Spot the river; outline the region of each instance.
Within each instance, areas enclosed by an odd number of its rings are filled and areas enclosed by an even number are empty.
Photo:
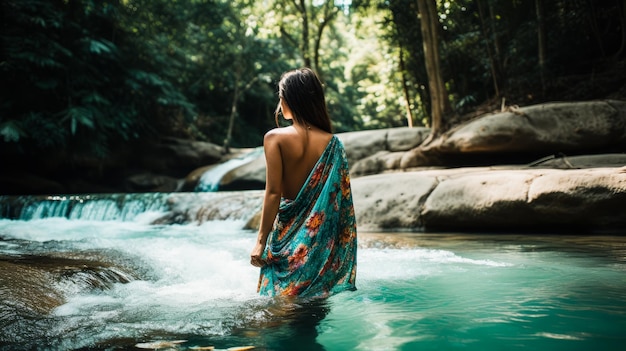
[[[626,237],[617,235],[595,236],[488,233],[359,233],[357,291],[340,293],[324,301],[279,300],[256,295],[258,269],[249,265],[249,254],[257,234],[245,228],[246,217],[167,224],[154,224],[167,210],[167,195],[134,195],[133,210],[119,205],[133,202],[127,197],[98,196],[73,200],[82,205],[73,207],[54,200],[31,199],[18,217],[5,205],[0,225],[0,350],[100,350],[153,349],[192,350],[210,346],[221,349],[249,346],[262,350],[622,350],[626,337]]]

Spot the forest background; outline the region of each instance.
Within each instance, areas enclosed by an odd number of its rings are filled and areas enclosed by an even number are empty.
[[[521,106],[551,101],[572,101],[609,98],[626,100],[626,6],[624,0],[389,0],[385,1],[351,0],[232,0],[4,0],[1,6],[0,47],[0,152],[4,172],[37,174],[48,179],[76,176],[95,182],[118,182],[129,173],[133,157],[140,159],[143,146],[171,138],[209,142],[224,147],[243,148],[261,146],[263,133],[275,126],[273,114],[277,103],[276,84],[284,71],[303,66],[313,67],[323,80],[335,132],[410,126],[433,127],[433,102],[429,81],[436,73],[444,84],[446,109],[441,129],[509,104]],[[439,52],[437,73],[426,69],[424,35],[435,38]],[[436,23],[424,32],[425,5],[434,8]],[[119,170],[113,175],[106,167]],[[125,165],[111,161],[124,159]]]

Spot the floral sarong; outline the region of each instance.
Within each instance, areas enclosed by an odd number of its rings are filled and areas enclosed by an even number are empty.
[[[346,153],[342,142],[334,135],[294,200],[282,199],[274,226],[268,238],[268,244],[263,255],[268,264],[261,268],[258,290],[261,295],[280,296],[324,297],[346,290],[355,290],[357,241],[356,222],[353,205]]]

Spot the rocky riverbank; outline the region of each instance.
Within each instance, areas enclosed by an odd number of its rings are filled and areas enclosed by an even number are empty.
[[[485,168],[481,167],[423,171],[376,175],[358,178],[352,181],[355,207],[360,231],[403,230],[450,231],[538,231],[549,232],[562,231],[579,233],[586,232],[608,231],[626,233],[626,167],[559,170],[553,169],[517,169]]]
[[[484,115],[459,125],[424,145],[431,131],[426,128],[400,128],[341,133],[337,135],[344,143],[351,167],[352,184],[358,224],[361,231],[408,230],[444,231],[566,231],[589,232],[606,231],[626,233],[626,102],[610,100],[569,103],[553,103],[519,108],[511,108]],[[132,178],[134,188],[141,187],[146,192],[170,193],[171,212],[157,223],[179,223],[226,218],[235,213],[239,219],[253,214],[248,227],[256,227],[265,180],[265,164],[263,154],[225,173],[219,183],[220,196],[204,201],[201,193],[184,193],[195,189],[202,173],[215,166],[204,164],[199,160],[217,159],[220,148],[203,146],[198,149],[182,146],[178,143],[172,143],[162,155],[182,153],[188,157],[163,157],[158,163],[162,169],[171,168],[173,158],[188,165],[200,165],[181,177],[157,175]],[[247,150],[236,150],[235,156]],[[158,182],[163,177],[168,181]]]
[[[578,232],[609,231],[626,233],[626,112],[626,101],[589,101],[589,102],[544,104],[520,109],[514,108],[485,115],[456,127],[425,146],[421,145],[430,132],[425,128],[403,128],[346,133],[338,135],[345,145],[351,166],[352,182],[356,214],[360,231],[398,230],[418,230],[439,231],[443,230],[554,231],[574,231]],[[262,189],[265,175],[262,159],[229,171],[219,186],[229,190]]]

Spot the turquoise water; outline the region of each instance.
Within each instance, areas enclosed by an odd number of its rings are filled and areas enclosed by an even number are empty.
[[[95,257],[111,266],[102,269],[127,278],[128,282],[114,282],[95,289],[85,281],[102,278],[102,273],[87,277],[59,273],[64,267],[46,268],[50,284],[36,284],[20,302],[4,300],[0,306],[0,350],[125,350],[141,346],[179,350],[211,345],[219,349],[250,345],[257,350],[606,350],[621,350],[626,340],[626,236],[566,236],[391,233],[383,234],[359,233],[357,291],[338,294],[325,301],[283,301],[260,297],[255,293],[258,271],[247,262],[256,234],[242,229],[244,221],[221,221],[181,225],[149,225],[159,215],[147,212],[130,221],[53,218],[22,220],[0,220],[0,263],[8,264],[28,256],[29,262],[43,262],[42,257]],[[27,269],[16,278],[0,266],[0,292],[6,296],[31,272]],[[34,312],[27,305],[39,303],[38,297],[54,291],[61,292],[62,301],[45,312]],[[178,341],[168,346],[154,342]]]

